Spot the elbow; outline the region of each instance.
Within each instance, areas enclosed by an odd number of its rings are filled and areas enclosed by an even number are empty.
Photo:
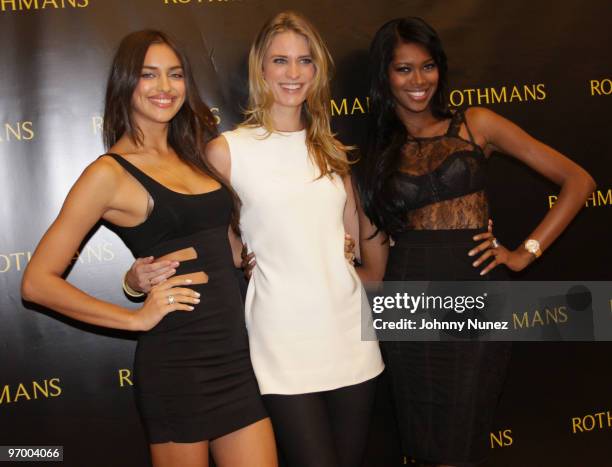
[[[26,268],[21,284],[21,295],[24,301],[35,302],[36,300],[35,293],[36,289],[35,282],[32,278],[27,269]]]
[[[591,193],[595,191],[597,187],[597,185],[595,181],[589,173],[585,171],[586,185],[587,183],[589,193]]]

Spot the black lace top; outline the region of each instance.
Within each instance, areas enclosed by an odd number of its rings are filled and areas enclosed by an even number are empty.
[[[405,144],[399,170],[393,181],[396,185],[397,193],[402,195],[408,207],[406,230],[474,229],[486,226],[489,215],[488,201],[484,191],[485,185],[485,156],[481,148],[475,143],[466,121],[463,110],[453,113],[447,132],[443,135],[434,137],[412,138]],[[458,135],[462,124],[465,124],[470,140],[466,140]]]

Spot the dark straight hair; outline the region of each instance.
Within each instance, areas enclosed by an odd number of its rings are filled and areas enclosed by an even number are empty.
[[[377,32],[371,44],[369,54],[369,83],[370,109],[368,117],[368,137],[364,152],[356,168],[357,181],[364,210],[377,229],[390,233],[405,229],[406,220],[405,215],[407,209],[402,196],[396,191],[392,178],[398,168],[402,148],[412,137],[397,115],[395,109],[395,99],[391,92],[389,81],[389,69],[396,47],[403,43],[414,43],[422,46],[430,53],[439,73],[438,85],[430,103],[432,114],[439,119],[449,118],[451,114],[448,106],[447,59],[437,32],[423,20],[417,17],[395,18],[384,24]]]
[[[168,143],[176,152],[179,158],[189,165],[208,175],[231,191],[234,202],[232,226],[238,233],[238,210],[240,202],[237,196],[226,181],[207,160],[205,156],[205,146],[210,140],[218,135],[215,119],[209,107],[204,103],[199,94],[190,63],[182,47],[166,33],[155,30],[143,30],[129,34],[123,38],[114,57],[106,89],[103,129],[103,138],[106,149],[110,148],[125,134],[137,145],[142,143],[142,133],[132,119],[132,97],[141,75],[145,57],[150,46],[156,44],[164,44],[171,48],[178,58],[182,66],[186,91],[185,101],[180,109],[168,124]]]

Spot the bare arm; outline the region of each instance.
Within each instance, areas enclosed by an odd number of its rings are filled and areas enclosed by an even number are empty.
[[[344,210],[343,217],[345,232],[349,237],[345,237],[345,255],[348,251],[349,256],[360,258],[361,257],[359,239],[359,221],[356,202],[356,198],[350,174],[343,177],[344,187],[347,195],[347,199]]]
[[[211,164],[225,180],[229,185],[231,178],[231,155],[229,146],[225,137],[221,135],[209,142],[206,148],[206,157]],[[234,265],[238,268],[242,267],[242,251],[244,246],[240,237],[233,230],[230,225],[228,231],[228,235],[232,251]]]
[[[356,269],[363,283],[371,281],[373,282],[382,281],[386,268],[389,251],[389,240],[386,234],[376,229],[364,212],[358,195],[354,197],[358,216],[359,232],[359,238],[361,258],[361,266]]]
[[[100,159],[89,166],[71,189],[57,218],[43,237],[32,257],[24,274],[22,285],[22,294],[24,299],[36,302],[67,316],[83,322],[106,327],[129,330],[148,329],[157,323],[165,314],[178,308],[158,306],[155,296],[145,302],[140,312],[136,313],[122,307],[96,299],[65,281],[62,276],[82,241],[99,219],[116,214],[124,207],[119,200],[121,174],[111,162]]]
[[[532,137],[516,125],[491,111],[483,108],[472,108],[467,113],[468,124],[472,130],[476,139],[482,142],[481,146],[489,153],[496,150],[512,156],[521,161],[548,179],[559,185],[561,189],[558,200],[538,225],[527,237],[538,240],[543,251],[554,242],[584,205],[585,201],[595,188],[595,182],[585,170],[562,154]],[[514,270],[521,270],[535,258],[521,246],[509,255],[507,266]]]

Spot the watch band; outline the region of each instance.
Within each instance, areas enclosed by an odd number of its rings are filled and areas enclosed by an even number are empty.
[[[529,239],[524,242],[524,247],[528,252],[532,254],[537,258],[541,257],[542,252],[541,250],[539,241],[534,239]]]

